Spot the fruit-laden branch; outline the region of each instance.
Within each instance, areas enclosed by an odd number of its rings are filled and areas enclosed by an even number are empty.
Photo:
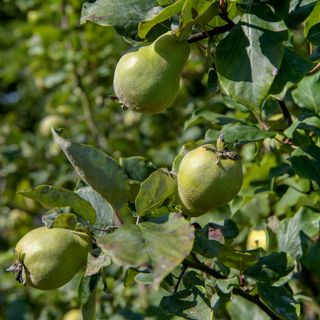
[[[249,301],[255,304],[261,308],[271,319],[276,320],[281,320],[281,318],[270,310],[264,303],[260,300],[258,295],[251,295],[248,293],[239,288],[233,288],[233,293],[240,296]],[[217,279],[227,279],[227,277],[210,268],[206,265],[202,263],[194,256],[192,256],[193,258],[192,260],[188,260],[184,263],[184,267],[189,267],[203,272]]]
[[[231,30],[235,25],[230,19],[226,25],[218,27],[215,28],[206,32],[201,32],[193,34],[188,38],[188,42],[191,43],[193,43],[204,39],[213,37],[220,34],[224,33]]]

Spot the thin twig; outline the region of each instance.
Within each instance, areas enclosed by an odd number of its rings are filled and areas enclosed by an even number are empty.
[[[284,118],[287,122],[288,126],[289,127],[292,123],[293,122],[289,111],[286,105],[283,100],[278,100],[279,104],[280,107],[283,114]]]
[[[174,293],[176,293],[177,292],[183,276],[188,267],[185,264],[184,266],[183,264],[182,269],[177,282],[174,288]]]
[[[224,33],[231,30],[235,25],[231,20],[229,23],[223,26],[217,27],[211,30],[205,32],[201,32],[193,34],[189,37],[188,41],[189,43],[193,43],[207,38],[213,37],[220,34]]]
[[[314,68],[307,73],[307,75],[311,75],[315,74],[319,69],[320,71],[320,61]]]
[[[76,92],[80,98],[84,113],[85,118],[89,129],[97,146],[97,147],[101,148],[102,143],[101,143],[97,127],[94,120],[91,102],[84,88],[84,86],[81,77],[78,73],[79,72],[75,72],[76,80],[77,78],[78,87],[76,88]]]

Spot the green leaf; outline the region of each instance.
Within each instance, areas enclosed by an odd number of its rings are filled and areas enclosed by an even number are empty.
[[[266,315],[264,311],[255,304],[245,299],[240,296],[234,295],[231,301],[227,303],[226,307],[229,314],[231,318],[231,320],[248,319],[257,320],[269,320],[270,318]]]
[[[115,1],[111,0],[98,0],[94,1],[88,1],[83,4],[81,14],[81,24],[90,21],[103,26],[113,26],[119,34],[125,36],[135,38],[138,31],[138,25],[140,21],[144,20],[145,16],[152,8],[157,6],[156,0],[119,0]]]
[[[320,241],[316,241],[310,244],[301,261],[306,268],[317,275],[320,276],[320,258],[319,260],[320,252]]]
[[[135,284],[135,276],[140,273],[139,269],[132,267],[130,267],[126,269],[124,277],[124,286],[127,287],[131,286],[134,282]]]
[[[178,292],[173,295],[163,297],[160,303],[160,307],[165,313],[169,315],[173,315],[187,319],[197,320],[212,319],[213,313],[208,297],[206,296],[205,283],[195,271],[190,271],[183,276],[182,281],[184,289]]]
[[[271,138],[275,137],[276,133],[277,132],[267,131],[263,131],[256,127],[254,126],[229,124],[224,126],[221,132],[224,136],[224,139],[226,143],[230,143],[243,144],[250,142],[256,141],[263,140],[267,138]]]
[[[306,235],[311,238],[319,233],[320,219],[319,213],[315,212],[310,209],[302,207],[292,218],[287,218],[281,221],[277,233],[278,245],[279,251],[288,252],[293,258],[300,258],[303,254],[305,247]]]
[[[219,241],[223,239],[223,235],[222,231],[216,228],[212,228],[212,224],[208,223],[203,229],[197,229],[195,232],[195,240],[194,242],[193,251],[201,255],[206,258],[217,258],[221,262],[227,266],[233,268],[241,270],[252,265],[257,262],[258,258],[258,252],[242,252],[226,246],[219,242]],[[234,230],[231,235],[234,236]]]
[[[94,209],[96,213],[96,220],[94,224],[101,227],[110,226],[114,224],[114,220],[113,217],[114,215],[112,207],[110,205],[100,194],[90,187],[84,187],[77,189],[75,192],[82,198],[89,202]]]
[[[284,56],[279,70],[270,89],[270,94],[280,94],[284,88],[288,88],[302,80],[306,73],[311,70],[313,66],[312,62],[308,60],[294,51],[290,49],[285,47]]]
[[[290,127],[287,128],[284,132],[285,135],[290,138],[293,138],[294,134],[297,129],[309,130],[314,132],[319,135],[320,135],[320,118],[312,113],[307,112],[300,115],[299,118],[294,120]]]
[[[76,213],[81,216],[92,224],[96,221],[96,213],[89,202],[83,199],[74,192],[63,188],[59,187],[44,185],[40,185],[33,189],[20,192],[18,193],[36,201],[46,208],[67,207],[71,207],[74,211]]]
[[[259,110],[268,94],[273,81],[280,67],[284,52],[283,46],[281,42],[286,35],[286,27],[282,21],[277,18],[267,6],[253,5],[250,13],[244,14],[236,27],[218,44],[216,54],[216,66],[220,83],[224,91],[238,102],[248,107],[253,110]]]
[[[234,287],[239,287],[240,285],[239,277],[237,276],[232,277],[227,279],[217,279],[216,282],[216,286],[219,290],[221,292],[224,294],[228,294],[231,293]]]
[[[143,216],[147,212],[159,206],[170,196],[175,192],[176,188],[176,180],[174,176],[168,171],[160,169],[151,174],[146,180],[141,183],[140,190],[136,198],[135,203],[138,215]]]
[[[120,164],[126,173],[129,178],[130,179],[138,181],[144,181],[150,174],[156,170],[156,168],[153,164],[152,162],[145,158],[140,156],[132,156],[134,157],[124,158],[120,158],[119,161]]]
[[[202,24],[201,21],[202,19],[204,25],[214,18],[214,16],[218,15],[219,11],[217,3],[214,4],[214,2],[210,0],[185,0],[185,2],[181,13],[181,17],[178,31],[177,32],[178,35],[189,31],[193,25],[197,23]]]
[[[320,169],[319,165],[320,159],[320,148],[317,146],[312,144],[302,148],[298,148],[291,153],[290,160],[292,167],[298,176],[312,180],[316,181],[320,187]]]
[[[300,307],[298,303],[294,300],[291,293],[284,287],[277,287],[262,283],[258,283],[257,287],[260,298],[268,307],[282,319],[287,320],[294,320],[299,319]]]
[[[88,302],[90,297],[95,290],[100,280],[100,274],[98,274],[91,276],[87,276],[83,275],[79,284],[78,291],[78,300],[81,305],[83,305]]]
[[[84,320],[93,320],[97,317],[95,317],[96,295],[96,289],[100,279],[100,274],[96,274],[92,276],[83,276],[81,279],[78,289],[78,300],[81,305],[82,312],[82,316]]]
[[[115,210],[119,210],[127,202],[129,195],[129,182],[127,177],[118,163],[112,158],[100,150],[94,147],[82,144],[74,143],[63,138],[55,131],[53,131],[54,139],[58,143],[79,176],[83,180],[95,190],[110,203],[110,204]]]
[[[295,29],[300,24],[309,16],[313,9],[313,8],[318,0],[290,0],[287,4],[289,7],[289,13],[285,18],[285,22],[287,26],[291,29]]]
[[[292,91],[292,95],[294,100],[296,104],[302,108],[313,111],[320,114],[320,73],[318,72],[312,75],[304,77],[304,79],[298,83],[297,88]]]
[[[315,45],[319,45],[320,43],[320,2],[318,1],[314,7],[313,10],[306,20],[305,23],[304,35],[309,41]]]
[[[220,230],[222,234],[225,239],[232,239],[238,236],[239,234],[239,230],[236,224],[232,220],[228,219],[225,219],[223,225],[220,225],[215,223],[211,223],[209,224],[210,226],[211,227],[209,232],[211,232],[215,229],[216,229]]]
[[[180,214],[171,214],[167,222],[162,224],[157,224],[149,222],[144,222],[137,225],[124,225],[112,233],[98,240],[100,247],[107,253],[111,255],[115,262],[123,266],[123,264],[138,267],[148,265],[152,267],[153,271],[153,287],[158,288],[161,281],[177,266],[188,256],[192,248],[194,236],[194,231],[192,226]]]
[[[273,253],[267,256],[261,257],[257,263],[244,271],[244,275],[254,279],[260,282],[272,283],[287,275],[292,272],[295,267],[295,261],[289,254],[282,252],[278,253]]]
[[[142,21],[139,23],[138,34],[141,39],[145,38],[149,31],[156,25],[170,18],[182,10],[183,5],[186,0],[177,0],[177,1],[163,9],[157,14],[151,17],[151,19],[146,19]]]
[[[111,258],[102,252],[97,257],[90,254],[89,256],[85,273],[85,276],[91,276],[97,274],[101,269],[110,265],[111,263]]]

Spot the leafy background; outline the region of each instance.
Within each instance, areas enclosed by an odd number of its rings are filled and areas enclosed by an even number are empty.
[[[320,53],[319,23],[320,9],[319,1],[306,0],[300,1],[229,1],[228,14],[236,26],[216,15],[209,25],[193,27],[194,33],[222,27],[232,31],[217,35],[213,40],[193,43],[191,56],[182,74],[181,89],[174,106],[161,114],[144,115],[122,110],[113,98],[112,79],[115,65],[123,53],[146,36],[150,41],[171,27],[178,27],[177,13],[184,12],[179,32],[188,32],[194,23],[193,9],[200,13],[208,8],[208,1],[123,0],[119,1],[97,0],[93,2],[17,0],[3,2],[0,11],[1,24],[0,41],[0,260],[1,269],[0,298],[0,319],[59,319],[70,309],[92,303],[97,298],[97,317],[112,319],[171,319],[178,316],[187,319],[210,319],[213,313],[217,319],[268,319],[267,315],[256,305],[236,293],[240,285],[237,271],[254,287],[262,302],[283,319],[315,319],[320,316],[319,271],[319,191],[320,73],[310,71],[319,63]],[[173,293],[172,289],[181,270],[177,266],[170,275],[144,273],[138,267],[122,268],[114,264],[105,268],[102,281],[94,274],[90,279],[97,291],[87,292],[89,279],[82,279],[79,300],[77,294],[80,275],[61,289],[51,292],[42,292],[21,287],[5,269],[13,259],[12,250],[20,237],[32,228],[41,224],[41,215],[52,207],[50,196],[40,203],[16,193],[37,186],[57,186],[52,191],[65,196],[68,190],[77,190],[77,194],[91,203],[97,215],[98,224],[108,226],[112,224],[112,207],[116,208],[131,195],[108,197],[110,188],[104,192],[107,203],[91,187],[77,185],[78,177],[62,152],[64,140],[57,132],[55,140],[44,120],[56,116],[56,125],[63,128],[75,147],[70,151],[83,154],[82,143],[96,146],[112,157],[103,160],[117,168],[112,158],[118,160],[132,181],[143,190],[153,190],[152,186],[164,185],[164,192],[155,195],[139,192],[135,204],[137,214],[146,220],[139,228],[133,225],[137,243],[152,226],[150,222],[162,222],[163,212],[169,211],[173,187],[171,179],[160,167],[176,172],[182,153],[198,143],[215,140],[222,131],[227,144],[240,152],[244,167],[245,178],[240,194],[231,203],[192,221],[204,229],[195,229],[194,251],[203,259],[218,259],[217,270],[228,277],[215,280],[206,277],[192,269],[184,274],[177,293]],[[247,233],[253,228],[265,228],[269,236],[269,247],[262,257],[245,253]],[[143,252],[138,255],[119,257],[118,251],[123,249],[123,237],[119,231],[116,238],[120,245],[113,252],[120,262],[139,266],[147,261]],[[164,231],[184,226],[185,231],[175,235],[182,242],[191,231],[185,222],[177,219],[167,227],[163,224]],[[76,193],[69,193],[68,204],[76,213],[90,221],[92,214],[87,216],[76,206]],[[209,221],[223,234],[218,240],[208,240]],[[103,238],[100,245],[110,251],[112,234]],[[47,223],[64,223],[47,214],[43,220]],[[155,292],[150,284],[165,278],[160,288]],[[94,158],[89,155],[85,160],[90,164]],[[156,267],[160,262],[155,259],[151,264]],[[127,191],[126,181],[120,179]],[[66,205],[54,203],[60,208]],[[165,252],[166,257],[173,253]]]

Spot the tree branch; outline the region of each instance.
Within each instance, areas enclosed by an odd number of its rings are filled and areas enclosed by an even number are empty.
[[[226,25],[218,27],[215,28],[206,32],[201,32],[190,35],[189,39],[188,37],[188,42],[191,43],[193,43],[204,39],[213,37],[220,34],[224,33],[231,30],[235,25],[231,20]]]
[[[281,318],[271,310],[260,300],[258,295],[251,295],[243,290],[239,288],[233,288],[233,293],[240,296],[249,301],[255,304],[261,308],[271,319],[276,320],[281,320]],[[203,272],[217,279],[227,279],[227,277],[210,268],[204,264],[199,261],[198,260],[195,256],[193,256],[193,260],[188,260],[184,262],[184,266],[192,268]]]
[[[240,296],[249,301],[250,301],[258,306],[272,319],[277,320],[281,320],[281,318],[279,317],[274,313],[260,300],[258,295],[251,295],[243,290],[238,288],[234,288],[233,291],[233,293]]]

